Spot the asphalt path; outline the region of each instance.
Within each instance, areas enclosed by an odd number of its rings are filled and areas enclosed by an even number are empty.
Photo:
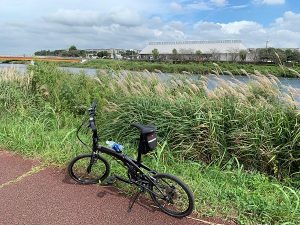
[[[25,159],[18,155],[17,154],[9,153],[6,151],[0,151],[0,185],[10,181],[24,174],[24,171],[29,171],[33,167],[38,165],[39,163],[40,162],[36,161]]]
[[[74,225],[78,224],[101,225],[168,225],[190,225],[235,224],[232,222],[225,222],[221,220],[213,218],[187,218],[179,219],[166,215],[157,208],[153,206],[151,201],[140,198],[129,213],[128,209],[131,199],[118,189],[111,186],[89,185],[80,185],[75,183],[66,175],[66,171],[58,168],[49,167],[45,168],[37,161],[27,160],[17,155],[9,153],[4,151],[0,151],[0,225],[47,225],[51,224]]]

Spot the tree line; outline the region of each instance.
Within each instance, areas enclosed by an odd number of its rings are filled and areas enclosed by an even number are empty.
[[[73,45],[68,48],[70,49],[64,50],[56,50],[52,51],[48,50],[41,50],[34,53],[35,56],[49,56],[66,57],[85,57],[86,55],[86,51],[84,50],[79,50],[76,48],[77,47]]]
[[[88,56],[93,56],[99,58],[117,58],[116,55],[115,50],[109,51],[105,50],[99,51],[92,51],[80,50],[74,45],[73,45],[68,48],[70,49],[56,50],[51,51],[49,50],[43,50],[37,51],[33,54],[36,56],[47,56],[68,57],[80,57],[84,58]],[[133,50],[122,50],[124,51],[119,51],[119,55],[126,59],[136,59],[138,55],[137,51]]]

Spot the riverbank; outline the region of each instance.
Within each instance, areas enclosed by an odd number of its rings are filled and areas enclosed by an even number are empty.
[[[299,202],[300,196],[299,185],[299,160],[298,151],[300,142],[299,113],[296,109],[290,92],[282,95],[276,77],[256,76],[251,84],[241,84],[237,85],[224,81],[219,89],[209,91],[205,79],[196,81],[185,79],[172,79],[172,86],[162,84],[154,74],[142,75],[122,71],[112,78],[110,73],[95,77],[90,77],[83,74],[76,75],[68,73],[48,64],[37,64],[26,77],[5,70],[6,75],[0,76],[1,97],[0,103],[0,141],[2,146],[32,157],[40,157],[48,162],[60,165],[66,165],[70,159],[86,150],[76,141],[75,132],[82,119],[83,106],[89,106],[94,97],[98,99],[97,118],[102,141],[112,139],[124,144],[126,154],[137,155],[134,145],[137,133],[130,128],[130,124],[138,121],[145,124],[153,123],[158,127],[159,143],[158,149],[144,157],[144,163],[160,171],[172,173],[180,177],[189,184],[196,197],[196,211],[201,215],[233,218],[243,224],[268,224],[285,223],[296,224],[300,221]],[[91,139],[82,132],[82,137],[86,142]],[[113,166],[117,172],[120,168],[116,162]]]
[[[9,61],[5,60],[7,61],[0,61],[0,65],[3,64],[13,64],[11,65],[16,64],[26,64],[24,65],[30,64],[30,61],[18,61],[20,60],[16,61]]]
[[[125,70],[134,71],[140,71],[147,70],[151,72],[160,71],[164,73],[185,73],[198,74],[205,75],[215,73],[229,75],[239,75],[254,74],[257,70],[262,74],[266,75],[270,74],[274,75],[278,77],[299,77],[300,71],[300,65],[296,65],[293,67],[280,66],[272,64],[232,63],[226,62],[218,62],[217,64],[212,62],[186,63],[176,63],[176,64],[165,62],[157,62],[135,61],[116,60],[104,59],[95,59],[97,60],[92,60],[82,63],[59,63],[59,66],[66,67],[90,68],[101,69]]]

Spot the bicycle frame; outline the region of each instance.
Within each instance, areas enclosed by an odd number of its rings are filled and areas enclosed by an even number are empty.
[[[123,162],[127,168],[129,172],[133,172],[130,170],[134,170],[141,173],[145,178],[144,180],[150,182],[153,186],[157,187],[156,183],[152,180],[150,176],[144,173],[143,169],[154,175],[158,173],[156,171],[151,169],[145,165],[141,163],[141,156],[142,155],[138,154],[138,158],[137,160],[133,160],[132,158],[125,154],[116,152],[115,150],[102,146],[98,144],[99,138],[97,133],[97,129],[94,129],[92,137],[93,141],[93,145],[92,150],[93,148],[93,153],[96,154],[102,153],[107,154]],[[143,186],[137,182],[133,182],[132,180],[128,180],[122,177],[115,175],[115,178],[123,182],[130,184],[134,184],[141,187],[154,194],[157,195],[156,193],[151,190],[147,187]],[[160,190],[158,187],[158,189],[164,197],[165,196]]]
[[[92,148],[93,154],[105,153],[123,162],[128,169],[128,173],[135,171],[135,172],[139,172],[144,176],[143,180],[146,181],[150,182],[153,186],[157,187],[156,183],[152,180],[150,176],[144,173],[143,169],[154,175],[158,173],[157,172],[142,164],[141,161],[141,153],[139,150],[138,153],[137,160],[134,160],[130,157],[125,154],[116,152],[115,150],[99,145],[99,138],[95,122],[95,108],[96,104],[94,102],[93,105],[89,110],[90,117],[89,120],[89,127],[91,128],[92,132]],[[114,176],[119,180],[129,184],[134,184],[141,187],[154,194],[157,195],[156,193],[151,190],[147,187],[143,186],[137,182],[133,182],[132,180],[128,180],[119,176]],[[161,192],[159,188],[158,189],[165,198],[165,195]],[[143,136],[140,136],[140,141],[142,137]],[[139,147],[140,149],[140,144]]]
[[[107,154],[112,156],[120,160],[125,164],[128,169],[129,172],[131,169],[128,165],[132,166],[136,171],[141,172],[141,173],[145,178],[146,179],[141,179],[140,181],[144,180],[149,182],[159,190],[164,199],[165,198],[167,197],[160,189],[157,185],[151,178],[151,177],[143,172],[141,168],[145,169],[146,170],[154,175],[158,173],[145,165],[141,163],[139,163],[128,156],[126,154],[118,153],[112,149],[102,146],[98,146],[97,150],[98,152]],[[140,183],[132,181],[133,180],[126,180],[125,178],[115,175],[115,178],[123,182],[130,184],[134,184],[144,189],[145,189],[155,195],[158,196],[157,194],[147,187],[140,184]]]
[[[92,137],[92,142],[93,144],[92,149],[94,153],[100,152],[105,153],[114,157],[122,161],[123,163],[128,164],[138,171],[144,173],[141,169],[142,168],[146,170],[151,173],[156,174],[157,172],[142,164],[141,161],[141,154],[139,150],[137,160],[134,160],[125,154],[121,153],[117,153],[115,150],[102,146],[99,145],[99,137],[97,131],[97,129],[93,129],[92,132],[93,132]],[[92,118],[89,120],[94,122],[94,118]]]
[[[131,166],[132,167],[137,171],[142,173],[143,174],[147,176],[141,169],[142,168],[146,170],[151,173],[156,174],[157,172],[144,165],[141,163],[137,163],[137,161],[132,159],[132,158],[127,155],[122,153],[118,153],[112,149],[102,146],[98,146],[98,149],[97,149],[100,153],[104,153],[110,155],[115,158],[123,162],[128,168],[130,171],[130,169],[127,165]]]

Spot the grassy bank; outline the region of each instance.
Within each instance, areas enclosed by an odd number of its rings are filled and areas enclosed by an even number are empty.
[[[19,61],[13,61],[9,60],[1,61],[0,59],[0,64],[3,63],[7,64],[5,63],[12,64],[28,64],[31,62],[29,61],[21,61],[17,60]]]
[[[300,66],[288,67],[280,66],[272,64],[264,65],[260,64],[238,63],[222,62],[218,62],[219,68],[216,68],[216,64],[212,62],[186,63],[176,63],[176,64],[165,62],[157,63],[159,62],[133,61],[124,61],[104,59],[98,59],[94,60],[88,61],[84,63],[61,63],[60,66],[103,69],[123,70],[140,71],[147,70],[151,72],[159,70],[165,73],[177,73],[188,72],[194,74],[202,74],[206,75],[211,73],[215,74],[217,69],[221,71],[217,71],[224,74],[244,75],[247,73],[254,73],[256,70],[265,75],[271,74],[280,77],[297,77],[297,72],[300,73]]]
[[[206,80],[196,81],[179,79],[170,81],[172,85],[160,83],[157,77],[149,73],[131,75],[125,72],[104,74],[94,79],[81,75],[73,75],[59,70],[50,64],[39,64],[31,68],[31,72],[26,76],[19,76],[17,72],[10,70],[0,74],[0,87],[2,91],[0,95],[0,140],[2,147],[13,149],[27,156],[40,157],[46,161],[64,166],[74,156],[88,150],[81,147],[75,137],[75,131],[82,119],[82,106],[88,106],[95,96],[99,102],[97,123],[100,129],[100,134],[104,141],[111,138],[121,142],[129,154],[135,155],[133,143],[138,134],[128,126],[133,122],[156,123],[160,140],[160,147],[144,159],[146,163],[162,171],[166,171],[178,175],[190,185],[196,197],[196,211],[203,215],[226,217],[234,218],[242,224],[297,224],[300,220],[299,199],[300,195],[299,186],[299,142],[300,138],[299,113],[296,109],[292,97],[298,94],[297,90],[290,90],[289,94],[280,94],[280,85],[274,76],[267,78],[258,73],[252,76],[254,80],[250,85],[242,84],[236,85],[223,82],[220,88],[213,91],[208,90]]]

